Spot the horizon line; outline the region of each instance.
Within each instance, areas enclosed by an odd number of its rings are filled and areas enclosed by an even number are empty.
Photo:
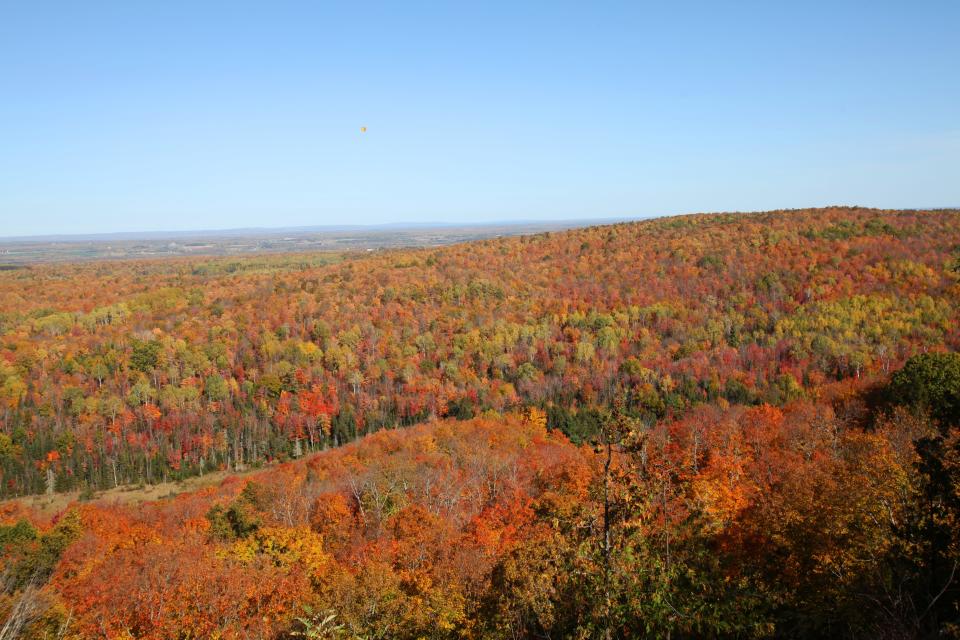
[[[633,221],[678,214],[655,214],[640,216],[617,216],[570,218],[499,220],[459,222],[426,221],[422,222],[404,221],[396,222],[242,227],[189,229],[112,231],[12,235],[0,237],[0,243],[11,242],[64,242],[122,240],[202,237],[211,238],[219,234],[225,236],[237,236],[261,234],[275,235],[287,233],[334,233],[355,231],[441,229],[501,226],[541,226],[589,223],[604,224]]]
[[[15,243],[46,242],[53,243],[155,240],[170,238],[197,238],[240,237],[252,235],[280,235],[286,233],[344,233],[353,231],[366,232],[381,230],[402,230],[468,228],[503,226],[513,227],[530,226],[613,224],[624,222],[637,222],[656,218],[688,215],[743,214],[840,208],[856,208],[880,211],[960,211],[960,206],[904,207],[891,208],[853,204],[829,204],[815,206],[715,211],[690,211],[618,216],[530,219],[509,219],[461,222],[426,221],[420,222],[408,221],[369,223],[269,226],[158,230],[102,231],[69,233],[27,234],[0,236],[0,243]]]

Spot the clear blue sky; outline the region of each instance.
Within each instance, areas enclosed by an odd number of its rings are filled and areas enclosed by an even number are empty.
[[[728,3],[475,2],[366,4],[357,2],[57,2],[0,0],[0,235],[384,222],[583,218],[843,204],[895,207],[960,206],[960,1]]]

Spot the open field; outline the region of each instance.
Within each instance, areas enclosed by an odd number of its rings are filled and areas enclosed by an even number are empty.
[[[529,234],[600,224],[603,220],[572,220],[566,221],[472,224],[309,227],[285,229],[246,229],[215,231],[102,234],[86,236],[43,236],[20,238],[0,238],[0,270],[17,268],[30,263],[106,259],[142,259],[181,256],[231,256],[249,254],[270,254],[296,252],[317,252],[372,251],[382,249],[439,246],[493,237]]]
[[[229,477],[246,477],[262,472],[262,468],[239,472],[231,471],[217,471],[187,478],[181,481],[164,482],[150,485],[125,485],[96,492],[90,496],[85,496],[79,491],[34,495],[0,501],[0,503],[15,503],[37,512],[44,517],[51,517],[64,512],[72,505],[83,502],[93,505],[110,506],[129,506],[166,499],[183,493],[192,492],[208,487],[215,487]]]

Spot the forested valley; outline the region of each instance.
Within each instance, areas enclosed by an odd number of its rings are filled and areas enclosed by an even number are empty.
[[[960,638],[960,212],[830,208],[746,214],[699,214],[419,249],[40,264],[0,270],[0,498],[0,640],[15,638],[814,638]],[[228,472],[225,481],[157,500],[119,502],[116,491]],[[67,506],[52,512],[34,508],[27,496],[67,494]]]

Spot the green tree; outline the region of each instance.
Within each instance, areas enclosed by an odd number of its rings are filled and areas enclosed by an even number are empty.
[[[226,400],[229,396],[229,388],[224,378],[218,374],[213,374],[206,379],[205,386],[205,392],[208,399],[212,401],[221,401]]]
[[[159,342],[154,340],[148,341],[135,340],[133,343],[133,348],[130,360],[130,365],[132,369],[146,373],[157,367],[161,346]]]
[[[895,405],[903,405],[925,412],[940,423],[942,429],[951,426],[960,426],[960,353],[927,353],[914,356],[905,363],[902,369],[893,374],[888,389],[888,400]]]

